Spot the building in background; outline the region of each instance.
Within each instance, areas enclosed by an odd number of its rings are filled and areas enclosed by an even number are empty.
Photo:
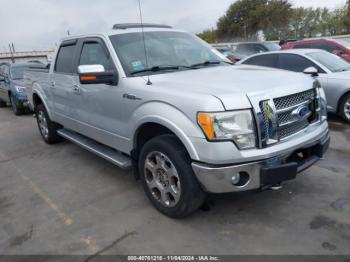
[[[35,51],[15,52],[10,52],[0,53],[0,63],[4,62],[15,63],[23,63],[31,61],[35,61],[40,62],[44,64],[48,64],[51,60],[54,53],[54,49],[49,49],[47,50]]]

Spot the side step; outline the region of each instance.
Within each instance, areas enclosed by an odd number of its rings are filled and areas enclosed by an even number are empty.
[[[130,158],[117,151],[114,149],[99,143],[91,139],[81,135],[75,132],[65,129],[61,129],[57,131],[59,135],[77,144],[83,148],[99,156],[123,169],[128,169],[132,167],[132,162]]]

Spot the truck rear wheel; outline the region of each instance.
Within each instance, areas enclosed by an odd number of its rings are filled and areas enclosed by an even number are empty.
[[[141,180],[146,194],[157,210],[170,217],[175,218],[181,218],[187,216],[196,210],[204,203],[206,195],[196,179],[191,166],[191,160],[186,150],[174,135],[163,135],[152,139],[145,144],[141,150],[139,161],[139,171],[141,175]]]
[[[42,137],[47,144],[55,144],[61,141],[62,141],[62,137],[60,137],[56,131],[60,128],[59,125],[51,121],[49,117],[46,109],[44,105],[43,104],[39,104],[36,108],[36,117],[39,130]]]

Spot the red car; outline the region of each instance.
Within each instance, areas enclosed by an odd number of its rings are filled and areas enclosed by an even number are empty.
[[[350,42],[343,39],[314,39],[310,40],[302,40],[294,42],[290,42],[282,46],[282,49],[298,49],[302,48],[315,49],[321,49],[337,55],[350,62]]]

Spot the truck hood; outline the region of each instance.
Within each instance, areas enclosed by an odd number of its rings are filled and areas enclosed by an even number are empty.
[[[275,69],[255,66],[241,65],[236,66],[221,66],[211,67],[195,70],[189,70],[172,73],[160,74],[151,76],[151,80],[153,84],[169,88],[173,88],[181,92],[189,92],[189,94],[198,93],[202,93],[209,94],[216,97],[221,100],[226,110],[230,110],[247,108],[251,108],[250,97],[261,97],[261,99],[283,96],[304,91],[312,88],[314,80],[309,76],[298,73]]]

